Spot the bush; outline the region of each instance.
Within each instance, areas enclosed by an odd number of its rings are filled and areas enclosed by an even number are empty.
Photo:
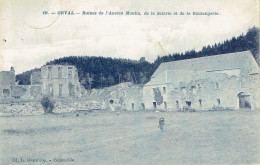
[[[41,100],[41,104],[44,110],[45,115],[46,114],[51,113],[53,113],[54,105],[54,101],[51,100],[49,96],[44,96]]]

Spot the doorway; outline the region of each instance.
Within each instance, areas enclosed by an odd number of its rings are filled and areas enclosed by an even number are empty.
[[[189,107],[191,107],[191,101],[186,101],[186,105]]]
[[[238,94],[239,102],[239,108],[242,108],[251,109],[251,104],[250,95],[247,94],[243,92],[242,92]]]
[[[202,106],[202,99],[199,99],[199,102],[201,108]]]
[[[153,107],[156,108],[156,102],[153,102]]]

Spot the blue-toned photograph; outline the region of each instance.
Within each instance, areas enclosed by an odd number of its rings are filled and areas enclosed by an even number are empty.
[[[40,164],[53,165],[66,164],[81,165],[136,165],[249,164],[260,164],[260,108],[259,7],[259,0],[145,0],[43,0],[1,0],[0,5],[0,152],[0,165],[36,165]]]

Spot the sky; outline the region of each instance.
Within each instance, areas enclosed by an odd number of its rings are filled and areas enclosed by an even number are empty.
[[[80,55],[112,57],[119,58],[127,58],[137,60],[144,56],[148,62],[152,62],[159,56],[180,52],[184,52],[191,49],[200,50],[203,46],[221,42],[234,36],[238,36],[242,33],[246,33],[249,28],[254,26],[259,27],[259,0],[186,0],[184,1],[176,0],[70,0],[0,0],[0,34],[1,38],[0,53],[0,71],[5,70],[9,70],[12,65],[15,69],[17,74],[25,71],[40,67],[51,60],[66,56]],[[43,11],[53,12],[62,11],[72,11],[76,12],[89,11],[95,12],[104,11],[111,11],[115,12],[120,11],[138,11],[142,14],[141,16],[111,15],[98,15],[94,16],[86,15],[60,15],[55,14],[43,15]],[[149,12],[168,12],[218,12],[219,15],[206,16],[182,15],[161,16],[157,15],[143,15],[144,11]]]

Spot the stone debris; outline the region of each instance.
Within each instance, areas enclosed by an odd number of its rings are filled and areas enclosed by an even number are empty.
[[[107,110],[112,111],[133,110],[141,107],[137,106],[142,104],[138,102],[141,102],[140,95],[141,87],[137,86],[132,83],[123,83],[118,85],[101,89],[94,89],[85,93],[87,94],[80,98],[54,98],[54,106],[53,113],[57,114],[70,113],[74,113],[78,111]],[[42,108],[40,101],[30,101],[26,102],[24,101],[19,103],[4,103],[0,104],[0,116],[13,116],[17,115],[21,116],[34,115],[40,115],[44,114],[43,106]]]

